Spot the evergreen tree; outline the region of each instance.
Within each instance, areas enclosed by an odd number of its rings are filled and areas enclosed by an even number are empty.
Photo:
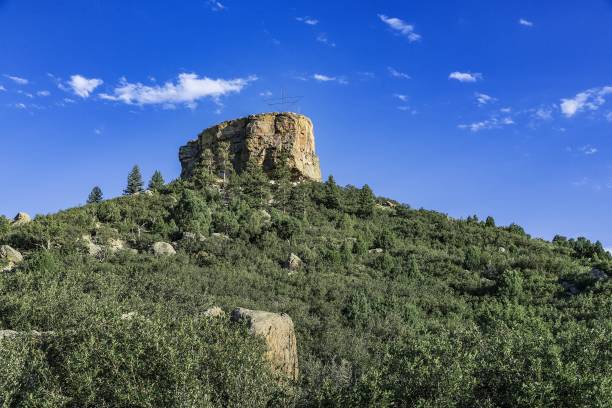
[[[129,195],[144,191],[143,190],[143,185],[144,185],[140,171],[138,165],[135,165],[130,172],[128,176],[127,186],[124,190],[124,195]]]
[[[495,227],[495,221],[493,217],[492,216],[488,216],[486,219],[485,224],[488,227]]]
[[[150,180],[148,185],[148,189],[150,190],[157,191],[164,187],[165,183],[164,179],[160,171],[156,170]]]
[[[87,200],[87,204],[100,203],[103,199],[103,194],[101,189],[97,186],[95,186],[91,191],[89,195]]]
[[[341,205],[340,190],[334,179],[331,174],[325,184],[325,206],[331,209],[340,209]]]
[[[366,183],[359,192],[358,203],[358,215],[363,218],[369,218],[373,213],[375,201],[375,197],[370,187]]]

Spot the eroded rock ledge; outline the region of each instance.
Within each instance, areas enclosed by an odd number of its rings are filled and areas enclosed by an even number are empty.
[[[321,181],[321,174],[319,160],[315,152],[315,145],[312,121],[307,117],[299,114],[286,112],[280,113],[274,112],[253,115],[220,123],[201,132],[198,137],[180,148],[179,157],[182,167],[181,178],[190,178],[199,164],[203,165],[219,174],[223,161],[227,159],[235,171],[239,173],[246,168],[249,162],[262,166],[264,171],[271,173],[284,155],[284,157],[294,179]]]

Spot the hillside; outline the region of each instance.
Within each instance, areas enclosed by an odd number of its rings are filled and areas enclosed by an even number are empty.
[[[0,245],[9,245],[24,257],[0,276],[0,329],[19,331],[22,335],[0,339],[0,406],[134,407],[267,406],[546,407],[608,407],[612,405],[612,257],[596,242],[558,237],[551,242],[531,238],[518,225],[496,226],[493,218],[460,220],[374,195],[369,187],[340,187],[332,180],[294,182],[291,169],[279,163],[267,175],[260,166],[248,164],[240,174],[229,171],[222,180],[206,167],[196,168],[189,179],[179,179],[154,190],[91,204],[15,224],[0,216]],[[264,359],[264,342],[248,333],[247,326],[204,314],[215,305],[228,313],[237,307],[288,314],[295,324],[300,374],[297,382],[278,380]],[[155,242],[169,242],[177,252],[163,257],[151,251]],[[302,262],[287,265],[292,253]]]

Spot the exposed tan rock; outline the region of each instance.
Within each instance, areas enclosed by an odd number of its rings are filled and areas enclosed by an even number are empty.
[[[152,249],[153,253],[158,256],[169,256],[174,255],[177,253],[176,252],[172,245],[168,243],[164,242],[157,242],[153,244]]]
[[[87,250],[89,255],[94,257],[99,255],[103,250],[101,246],[94,243],[93,242],[91,236],[87,235],[82,235],[80,241],[83,243]]]
[[[217,306],[213,306],[205,311],[204,314],[205,316],[210,317],[221,317],[225,316],[225,312],[221,308]]]
[[[264,311],[257,311],[241,308],[237,308],[232,312],[231,319],[234,321],[246,321],[248,325],[250,333],[264,338],[267,346],[266,357],[271,364],[274,371],[285,376],[294,381],[298,379],[299,371],[298,365],[297,344],[293,322],[291,318],[285,313],[278,314]]]
[[[384,252],[385,251],[381,248],[373,248],[368,251],[368,253],[373,254],[379,254]]]
[[[24,337],[29,336],[33,338],[42,339],[46,337],[52,336],[56,333],[52,331],[42,332],[34,330],[25,332],[21,332],[13,330],[0,330],[0,341],[5,340],[12,340]]]
[[[291,253],[287,261],[286,265],[288,269],[292,271],[296,271],[298,270],[302,267],[303,261],[296,254],[292,253]]]
[[[28,223],[32,221],[30,215],[24,212],[19,212],[14,218],[13,223],[12,221],[12,226],[20,226]]]
[[[17,264],[23,261],[23,257],[21,253],[15,249],[8,245],[3,245],[1,246],[0,247],[0,259]]]
[[[197,166],[203,164],[219,175],[219,165],[222,161],[222,157],[227,156],[236,173],[244,170],[249,162],[262,166],[265,172],[270,172],[275,168],[282,154],[287,155],[287,163],[295,179],[321,180],[319,160],[315,152],[315,145],[312,121],[305,116],[294,113],[264,113],[224,122],[209,128],[200,133],[197,139],[180,148],[179,157],[182,167],[181,177],[190,178]]]
[[[126,242],[120,239],[116,238],[112,238],[108,240],[107,244],[108,250],[112,253],[114,253],[127,249]]]

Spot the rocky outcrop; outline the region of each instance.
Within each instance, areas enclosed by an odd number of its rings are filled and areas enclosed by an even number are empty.
[[[158,256],[169,256],[177,254],[174,248],[171,244],[164,242],[157,242],[153,244],[152,249],[153,253]]]
[[[23,257],[21,253],[15,249],[8,245],[2,245],[0,248],[0,271],[4,272],[7,271],[11,271],[15,266],[23,261]]]
[[[286,262],[286,266],[289,270],[293,271],[297,271],[298,270],[302,267],[303,261],[295,254],[293,253],[292,252]]]
[[[274,371],[294,381],[298,379],[299,370],[298,366],[297,343],[292,319],[285,313],[278,314],[269,312],[252,310],[241,308],[237,308],[232,313],[230,318],[234,321],[246,321],[251,334],[263,337],[266,343],[267,348],[266,357],[271,364]]]
[[[209,128],[200,133],[197,138],[179,149],[179,157],[182,167],[181,177],[190,178],[199,164],[222,177],[223,163],[226,159],[236,172],[240,172],[246,168],[248,163],[259,165],[267,172],[273,171],[283,156],[295,180],[321,180],[319,160],[315,152],[315,145],[312,121],[305,116],[293,113],[264,113],[224,122]]]
[[[20,226],[28,223],[31,222],[31,218],[28,213],[23,212],[19,212],[14,218],[12,222],[12,226]]]

